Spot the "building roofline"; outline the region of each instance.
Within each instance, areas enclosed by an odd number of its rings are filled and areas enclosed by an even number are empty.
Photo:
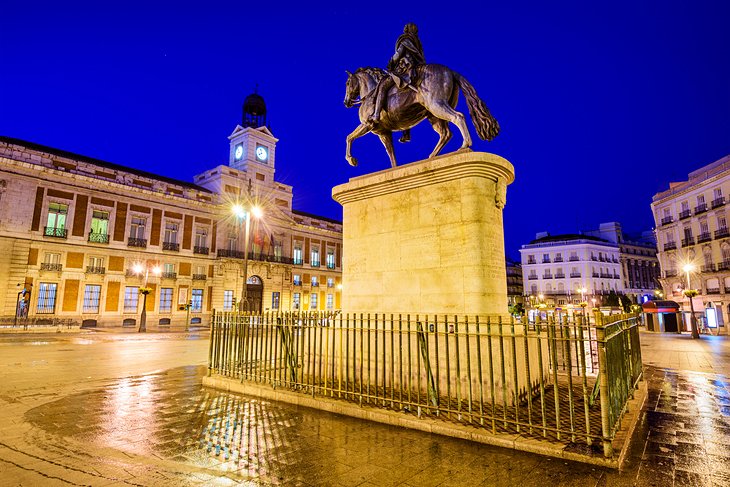
[[[337,220],[322,216],[298,210],[292,209],[292,213],[295,214],[306,217],[313,218],[325,221],[336,224],[342,225],[342,221]]]
[[[0,135],[0,142],[11,144],[69,159],[75,160],[92,164],[109,169],[127,172],[132,174],[173,184],[197,190],[206,193],[212,193],[212,191],[193,183],[176,179],[121,165],[79,154],[15,138]]]
[[[718,160],[690,172],[686,181],[678,182],[673,182],[669,184],[669,189],[655,194],[652,198],[652,202],[656,202],[667,197],[680,193],[690,187],[710,179],[726,171],[730,170],[730,155],[726,155]]]

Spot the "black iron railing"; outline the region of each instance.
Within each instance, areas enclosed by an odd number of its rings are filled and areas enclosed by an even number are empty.
[[[209,253],[209,247],[201,246],[194,246],[193,252],[196,254],[208,255]]]
[[[128,239],[128,246],[131,247],[145,248],[147,245],[147,241],[146,239],[136,238],[131,237],[129,238]]]
[[[41,263],[40,266],[40,270],[45,271],[62,271],[62,264],[58,263]]]
[[[58,238],[67,239],[67,228],[48,227],[44,227],[44,236]]]
[[[86,269],[86,273],[91,274],[105,274],[106,269],[104,268],[106,267],[92,266],[87,266]]]
[[[163,250],[170,251],[179,251],[179,243],[173,242],[163,242]]]
[[[97,243],[108,244],[109,242],[109,234],[101,233],[96,233],[90,232],[88,238],[88,242],[93,243]]]

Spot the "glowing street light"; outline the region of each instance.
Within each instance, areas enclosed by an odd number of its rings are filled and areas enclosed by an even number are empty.
[[[248,246],[249,248],[250,223],[251,217],[258,219],[263,218],[263,211],[259,206],[253,205],[248,210],[238,203],[232,207],[231,211],[237,218],[245,220],[244,253],[244,269],[243,284],[242,297],[240,306],[242,306],[244,311],[248,309],[247,292],[248,268]]]
[[[144,272],[145,276],[144,286],[138,290],[143,296],[143,305],[140,318],[140,324],[138,332],[146,332],[146,307],[147,295],[151,292],[151,288],[148,287],[148,280],[150,271],[152,271],[153,276],[161,276],[161,268],[155,264],[151,269],[147,266],[140,263],[135,263],[132,267],[132,271],[139,276]]]
[[[691,289],[690,277],[690,273],[695,270],[695,266],[690,263],[686,263],[682,268],[686,275],[687,283],[687,287],[684,291],[683,294],[688,297],[690,304],[691,318],[690,316],[691,330],[691,335],[693,339],[699,339],[699,332],[695,315],[693,303],[693,298],[698,295],[698,291]]]

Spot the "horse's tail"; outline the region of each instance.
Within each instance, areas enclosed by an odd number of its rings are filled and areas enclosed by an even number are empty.
[[[473,86],[462,76],[454,71],[456,80],[461,90],[465,96],[470,114],[478,135],[483,140],[491,141],[498,135],[500,128],[497,120],[493,117],[485,104],[478,96]]]

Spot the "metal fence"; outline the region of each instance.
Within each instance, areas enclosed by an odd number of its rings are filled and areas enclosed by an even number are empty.
[[[478,317],[321,313],[280,313],[248,314],[233,312],[213,312],[209,360],[209,373],[251,382],[287,388],[302,393],[487,428],[494,434],[505,433],[552,440],[602,444],[605,456],[612,456],[611,444],[628,401],[642,375],[637,315],[595,316],[592,324],[581,316],[559,316],[529,324],[495,317]]]

